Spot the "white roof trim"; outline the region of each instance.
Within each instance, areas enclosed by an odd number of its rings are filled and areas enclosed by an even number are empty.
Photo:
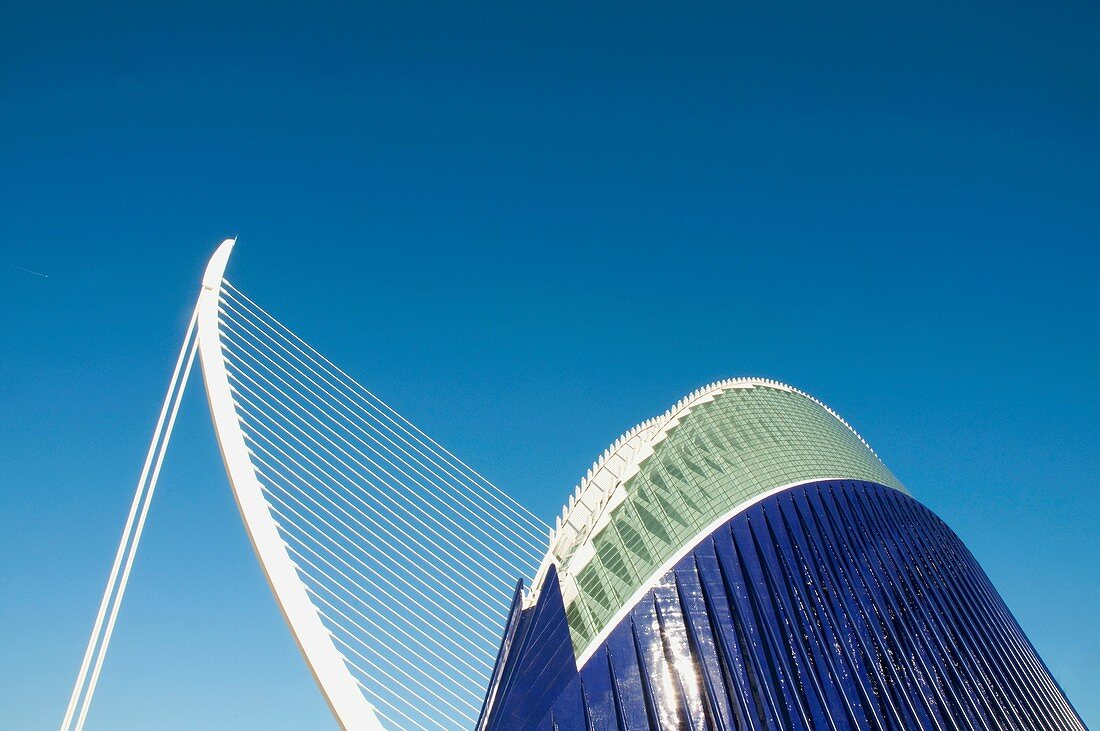
[[[727,390],[765,387],[797,394],[812,401],[838,420],[874,454],[873,450],[856,430],[828,406],[804,391],[771,379],[751,377],[720,380],[696,390],[683,398],[661,415],[641,423],[618,438],[596,461],[576,487],[550,533],[548,552],[535,576],[527,600],[528,605],[536,600],[550,564],[556,563],[556,557],[576,543],[581,536],[586,542],[609,518],[610,510],[622,500],[616,489],[638,473],[646,459],[654,453],[654,448],[697,406],[711,401]],[[585,559],[585,552],[570,559],[567,573],[574,574],[582,567],[573,565],[576,558]]]
[[[695,540],[684,545],[650,575],[624,604],[603,626],[600,630],[589,642],[577,660],[577,669],[583,668],[585,664],[616,627],[623,621],[645,596],[670,571],[685,557],[698,547],[699,541],[712,533],[741,513],[764,500],[772,496],[799,486],[818,482],[839,481],[850,481],[854,478],[830,477],[820,477],[799,481],[771,489],[739,504],[717,518],[697,533]]]

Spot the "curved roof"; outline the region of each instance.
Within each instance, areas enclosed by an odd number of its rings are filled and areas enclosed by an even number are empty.
[[[556,565],[579,665],[586,659],[585,651],[649,588],[649,584],[714,527],[770,492],[816,479],[861,479],[905,490],[856,431],[828,407],[802,391],[769,379],[739,378],[717,382],[693,392],[663,414],[626,432],[603,453],[574,491],[550,535],[550,546],[527,601],[535,601],[550,564]]]

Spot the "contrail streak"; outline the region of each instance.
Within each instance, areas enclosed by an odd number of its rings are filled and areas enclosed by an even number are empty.
[[[17,270],[21,271],[43,278],[50,278],[47,274],[42,273],[9,263],[7,266]]]

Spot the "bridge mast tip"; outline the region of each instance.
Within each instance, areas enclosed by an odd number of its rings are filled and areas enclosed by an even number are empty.
[[[203,289],[217,290],[220,286],[229,257],[236,242],[236,236],[226,239],[219,245],[209,260],[202,282]]]

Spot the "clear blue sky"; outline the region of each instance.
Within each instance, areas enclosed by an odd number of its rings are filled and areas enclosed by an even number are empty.
[[[810,391],[850,419],[915,495],[948,521],[977,556],[1088,723],[1100,727],[1100,490],[1100,326],[1100,6],[1087,0],[1069,3],[724,3],[684,9],[672,4],[260,5],[0,3],[0,414],[0,728],[51,729],[60,721],[204,260],[223,236],[240,234],[230,278],[440,440],[544,516],[551,517],[594,457],[618,434],[698,386],[728,375],[768,375]],[[197,379],[184,406],[89,729],[325,729],[329,719],[260,575],[226,484]]]

